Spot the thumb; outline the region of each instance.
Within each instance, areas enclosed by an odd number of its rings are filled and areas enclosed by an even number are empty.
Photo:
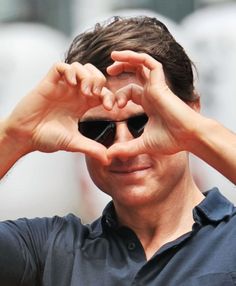
[[[127,142],[117,143],[113,144],[112,146],[108,148],[107,153],[108,160],[112,160],[114,156],[115,157],[130,157],[135,156],[139,154],[146,153],[147,151],[145,147],[141,135],[141,137],[131,140]]]
[[[107,153],[107,148],[101,144],[97,142],[82,135],[77,135],[79,136],[74,137],[71,142],[67,149],[68,151],[77,152],[81,152],[88,156],[92,157],[98,160],[104,165],[108,165],[110,161],[108,158]]]

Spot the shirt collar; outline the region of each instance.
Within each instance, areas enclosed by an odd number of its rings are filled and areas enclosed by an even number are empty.
[[[114,206],[113,201],[110,201],[107,205],[103,211],[102,216],[102,225],[103,227],[107,227],[115,229],[118,228],[118,223],[117,216],[115,211],[115,207]]]
[[[221,221],[231,216],[235,211],[234,205],[226,198],[219,192],[218,188],[214,188],[204,193],[205,199],[198,205],[193,209],[193,217],[196,223],[205,224],[204,222],[210,221],[212,223]],[[102,215],[102,227],[106,227],[116,229],[118,228],[118,223],[114,205],[111,200],[105,208]]]
[[[202,224],[205,220],[212,222],[212,223],[221,221],[230,217],[234,212],[235,211],[234,206],[230,201],[221,194],[217,188],[214,188],[209,191],[205,193],[204,192],[205,198],[199,205],[194,208],[193,213],[194,220]]]

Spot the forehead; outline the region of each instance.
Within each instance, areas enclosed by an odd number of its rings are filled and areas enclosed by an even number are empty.
[[[106,87],[110,89],[113,93],[114,92],[119,89],[131,83],[135,83],[136,84],[141,85],[140,81],[136,76],[134,73],[129,72],[125,72],[123,73],[122,73],[117,76],[111,76],[107,77],[107,82]]]
[[[112,110],[108,111],[101,105],[98,106],[90,109],[83,115],[83,119],[90,118],[100,118],[116,120],[121,120],[126,118],[134,114],[140,113],[143,112],[143,108],[139,105],[138,105],[131,101],[129,101],[125,107],[121,109],[117,107],[116,103]],[[122,75],[107,78],[107,82],[106,86],[110,91],[114,93],[121,88],[131,83],[135,83],[136,84],[141,85],[140,81],[138,80],[134,74],[128,73],[127,73],[120,74]]]

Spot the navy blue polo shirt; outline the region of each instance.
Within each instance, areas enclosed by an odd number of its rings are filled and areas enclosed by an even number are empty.
[[[182,286],[223,286],[236,285],[236,223],[235,208],[217,189],[213,189],[206,194],[206,198],[193,210],[193,217],[195,222],[192,227],[192,231],[161,247],[150,260],[146,261],[144,251],[140,242],[134,232],[126,227],[118,227],[114,208],[112,203],[108,204],[104,211],[102,216],[90,225],[83,225],[77,216],[71,215],[62,218],[58,217],[49,218],[21,219],[14,221],[0,222],[0,286],[24,285],[67,286],[111,286],[136,285]]]

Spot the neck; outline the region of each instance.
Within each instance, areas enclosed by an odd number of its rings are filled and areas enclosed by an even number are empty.
[[[192,226],[194,222],[192,214],[193,208],[201,202],[204,197],[191,178],[190,180],[183,182],[173,190],[166,192],[168,194],[164,198],[153,200],[149,203],[136,207],[130,207],[119,205],[114,202],[117,214],[120,224],[130,227],[135,232],[142,244],[146,254],[147,259],[151,257],[159,248],[168,242],[172,241],[184,234],[192,230]]]

